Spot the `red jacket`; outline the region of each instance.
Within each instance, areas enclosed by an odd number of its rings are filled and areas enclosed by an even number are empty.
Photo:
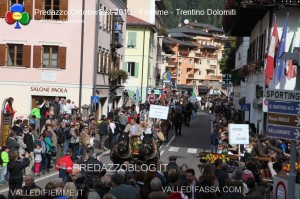
[[[56,164],[55,169],[57,170],[62,169],[66,170],[66,171],[68,174],[71,173],[73,165],[73,163],[71,157],[68,155],[65,156],[60,158]]]

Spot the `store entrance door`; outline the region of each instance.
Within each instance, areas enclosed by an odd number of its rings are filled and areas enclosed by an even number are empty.
[[[31,106],[32,110],[36,105],[37,102],[42,103],[43,103],[44,99],[45,99],[50,102],[53,102],[54,101],[56,96],[32,96],[32,108]],[[66,97],[59,97],[60,99],[62,98],[66,99]]]

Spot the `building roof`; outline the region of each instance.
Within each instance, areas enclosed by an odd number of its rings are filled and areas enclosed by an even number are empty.
[[[127,18],[126,25],[133,26],[143,26],[154,27],[156,26],[143,20],[131,15],[127,15]]]
[[[203,45],[204,48],[215,50],[217,49],[217,47],[210,45]]]
[[[197,47],[197,45],[196,45],[191,42],[182,41],[177,39],[168,37],[169,38],[165,38],[168,40],[172,42],[178,43],[179,45],[191,47]]]
[[[220,32],[224,33],[225,32],[221,29],[209,24],[201,23],[192,22],[188,24],[192,26],[192,27],[196,27],[205,28],[209,30],[209,31]]]
[[[170,33],[181,33],[190,34],[197,35],[208,36],[212,36],[212,34],[206,32],[198,29],[194,29],[187,26],[184,26],[175,28],[169,30]]]
[[[165,38],[163,38],[163,42],[164,44],[175,45],[176,43],[176,42],[169,40]]]
[[[183,33],[170,33],[171,37],[174,38],[186,38],[193,39],[193,37],[185,34]]]

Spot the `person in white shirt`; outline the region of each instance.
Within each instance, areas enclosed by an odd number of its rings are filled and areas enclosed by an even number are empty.
[[[66,105],[66,113],[70,115],[72,114],[72,109],[74,108],[74,104],[71,104],[71,100],[69,99],[68,98]]]

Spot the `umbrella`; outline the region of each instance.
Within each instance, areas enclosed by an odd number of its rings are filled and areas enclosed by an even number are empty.
[[[136,102],[139,102],[140,100],[139,88],[138,90],[137,88],[136,93]]]

